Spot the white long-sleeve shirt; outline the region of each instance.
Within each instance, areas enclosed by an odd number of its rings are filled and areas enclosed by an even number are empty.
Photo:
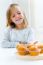
[[[29,43],[35,41],[35,37],[33,29],[30,27],[28,29],[28,27],[24,29],[22,29],[20,30],[8,27],[4,30],[3,34],[5,35],[3,37],[1,46],[5,48],[12,48],[16,47],[17,44],[21,41],[21,42],[25,42]]]

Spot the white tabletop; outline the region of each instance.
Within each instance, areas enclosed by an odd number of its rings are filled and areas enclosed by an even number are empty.
[[[16,54],[15,55],[16,49],[14,48],[0,48],[0,65],[41,65],[43,62],[43,60],[33,60],[35,61],[30,60],[26,59],[28,60],[18,58]]]

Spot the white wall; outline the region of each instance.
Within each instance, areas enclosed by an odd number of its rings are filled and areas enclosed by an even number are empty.
[[[40,40],[38,41],[43,42],[43,0],[31,0],[31,19],[32,25],[31,23],[32,27],[34,27],[36,32],[36,36],[37,40]]]

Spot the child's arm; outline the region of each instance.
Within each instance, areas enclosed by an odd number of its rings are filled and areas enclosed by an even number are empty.
[[[4,40],[2,43],[2,47],[5,48],[15,48],[17,43],[20,43],[18,42],[11,42],[7,40],[8,41]]]
[[[1,46],[4,48],[12,48],[16,47],[17,43],[20,43],[15,41],[15,42],[10,41],[10,31],[7,29],[5,30],[4,31],[2,42]]]

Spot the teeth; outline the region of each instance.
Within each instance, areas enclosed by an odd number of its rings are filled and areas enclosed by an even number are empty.
[[[21,18],[15,21],[20,21],[18,20],[23,19]]]
[[[15,20],[18,21],[20,20]]]
[[[15,24],[20,24],[24,21],[20,20],[23,18],[21,18],[17,20],[16,19]]]

